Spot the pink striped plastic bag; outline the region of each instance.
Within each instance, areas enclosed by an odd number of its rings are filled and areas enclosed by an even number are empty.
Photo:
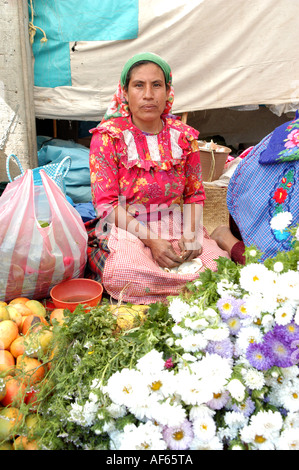
[[[47,298],[52,287],[61,281],[73,278],[82,277],[86,265],[87,235],[81,216],[66,199],[64,194],[53,180],[42,170],[41,175],[43,186],[34,186],[32,170],[27,170],[24,175],[6,186],[5,190],[0,198],[0,257],[1,261],[0,282],[0,300],[9,301],[16,297],[23,296],[35,299]]]

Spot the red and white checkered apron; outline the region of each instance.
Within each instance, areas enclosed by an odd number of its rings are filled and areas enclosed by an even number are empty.
[[[103,275],[103,284],[106,291],[112,298],[136,304],[148,304],[160,301],[165,302],[168,296],[177,295],[188,282],[197,278],[199,274],[181,274],[166,272],[160,268],[152,256],[150,248],[146,247],[137,237],[113,225],[111,231],[109,238],[108,245],[110,252],[105,263]],[[203,229],[202,252],[200,256],[203,265],[199,271],[203,271],[208,268],[216,272],[217,266],[215,259],[221,256],[229,257],[227,253],[219,248],[215,241],[210,239],[205,229]],[[149,226],[153,232],[158,233],[158,226],[159,222],[151,221]],[[170,239],[176,252],[179,254],[178,240],[180,237]],[[165,228],[162,227],[162,236]]]

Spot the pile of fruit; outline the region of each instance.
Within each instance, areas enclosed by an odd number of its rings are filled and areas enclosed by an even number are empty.
[[[52,327],[54,318],[59,322],[64,310],[56,309],[49,315],[45,307],[41,302],[23,297],[18,297],[8,303],[0,301],[0,450],[33,450],[38,448],[37,442],[29,437],[37,419],[34,409],[39,385],[44,378],[51,365],[51,357],[53,357],[53,334]],[[31,413],[22,413],[22,408],[25,404]]]

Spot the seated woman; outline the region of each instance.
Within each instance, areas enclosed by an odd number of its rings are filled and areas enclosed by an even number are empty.
[[[298,202],[299,188],[299,112],[297,111],[293,120],[283,123],[260,141],[239,163],[230,180],[227,195],[227,204],[230,215],[230,227],[221,226],[216,228],[211,236],[222,249],[226,250],[234,261],[243,265],[245,261],[244,252],[246,247],[255,246],[261,253],[260,261],[275,257],[278,253],[290,251],[292,247],[292,230],[299,224],[299,206]]]
[[[129,302],[146,304],[158,301],[165,301],[168,295],[176,295],[189,281],[197,278],[199,270],[217,269],[216,259],[220,256],[229,256],[208,235],[202,224],[202,217],[205,195],[202,183],[199,148],[197,143],[198,131],[185,124],[177,117],[170,114],[173,101],[172,75],[169,65],[154,53],[141,53],[132,58],[124,65],[117,91],[101,123],[94,129],[90,147],[90,164],[92,196],[97,218],[86,225],[89,236],[87,276],[102,282],[105,290],[111,297]]]

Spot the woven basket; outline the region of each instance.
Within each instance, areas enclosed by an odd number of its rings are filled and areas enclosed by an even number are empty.
[[[203,223],[209,234],[219,225],[229,225],[229,214],[227,206],[226,198],[227,194],[227,187],[221,187],[203,182],[205,191],[206,197],[204,204],[203,217]]]
[[[202,177],[203,181],[211,181],[218,180],[221,175],[222,175],[227,158],[231,151],[231,149],[227,147],[216,144],[212,141],[209,145],[209,148],[207,148],[207,143],[204,141],[197,141],[200,149],[200,157],[202,172]]]

